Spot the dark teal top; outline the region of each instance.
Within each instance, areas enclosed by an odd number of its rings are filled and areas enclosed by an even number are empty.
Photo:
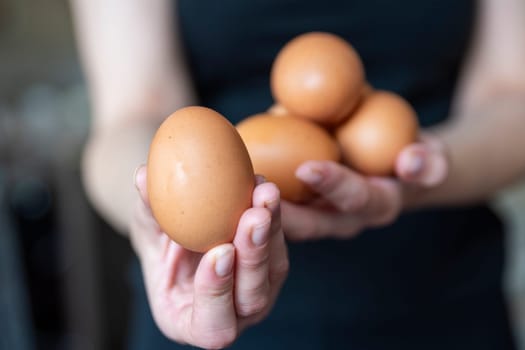
[[[512,344],[502,292],[503,230],[501,222],[484,204],[470,207],[425,210],[403,215],[395,224],[383,229],[364,232],[357,238],[344,241],[328,240],[289,245],[291,268],[289,278],[273,311],[264,323],[245,332],[234,347],[245,349],[511,349]],[[447,117],[461,66],[469,43],[476,10],[474,1],[458,0],[423,1],[353,0],[179,0],[180,29],[201,104],[216,109],[236,123],[246,116],[266,110],[272,103],[269,81],[271,64],[280,48],[294,36],[310,31],[328,31],[342,36],[352,44],[362,57],[368,79],[374,87],[394,91],[408,99],[417,111],[422,125],[427,126],[441,122]],[[142,324],[144,338],[137,334],[135,345],[146,344],[148,349],[157,348],[162,342],[150,322],[149,326]]]

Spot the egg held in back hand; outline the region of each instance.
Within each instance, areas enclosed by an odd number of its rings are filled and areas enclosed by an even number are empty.
[[[385,176],[393,175],[397,156],[404,147],[416,141],[418,133],[418,123],[416,113],[410,104],[400,96],[391,92],[377,90],[367,94],[353,114],[348,118],[346,122],[336,129],[336,139],[340,146],[344,162],[352,168],[366,175]]]
[[[280,189],[282,198],[297,203],[305,202],[314,196],[312,191],[294,175],[296,170],[303,162],[310,160],[320,160],[339,161],[340,153],[337,144],[326,131],[317,125],[306,120],[290,116],[277,116],[266,114],[259,114],[250,117],[238,124],[237,128],[247,148],[253,163],[255,173],[263,175],[267,180],[275,183]]]
[[[293,115],[314,121],[325,126],[335,125],[341,122],[351,111],[356,105],[361,96],[362,87],[364,83],[364,68],[359,56],[352,46],[342,38],[330,33],[318,32],[312,32],[298,36],[286,44],[279,52],[273,64],[271,72],[271,90],[275,100]]]
[[[232,241],[240,218],[243,212],[251,206],[251,199],[254,186],[254,171],[246,147],[234,126],[220,114],[210,109],[202,107],[186,107],[175,112],[162,123],[152,140],[149,152],[147,168],[147,189],[152,212],[162,231],[181,246],[193,251],[204,252],[219,244]]]

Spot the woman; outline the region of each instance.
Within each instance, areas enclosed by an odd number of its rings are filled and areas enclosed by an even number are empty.
[[[173,341],[207,348],[236,347],[250,349],[310,348],[387,349],[513,349],[513,342],[502,292],[503,232],[502,224],[484,203],[499,190],[520,177],[525,170],[525,137],[525,79],[522,64],[525,60],[525,7],[521,0],[443,1],[438,2],[404,1],[271,1],[121,0],[72,0],[81,51],[93,101],[93,126],[84,157],[84,176],[88,194],[103,216],[119,230],[128,233],[139,258],[155,326],[144,303],[137,302],[131,348],[177,348]],[[136,166],[144,162],[150,138],[163,119],[177,108],[196,103],[216,109],[236,122],[248,115],[265,110],[271,103],[268,78],[271,62],[282,45],[296,35],[313,30],[329,31],[348,39],[362,56],[371,85],[400,93],[416,107],[422,127],[421,142],[408,146],[399,156],[396,167],[398,180],[365,177],[345,167],[329,162],[306,162],[295,174],[338,210],[330,211],[279,201],[278,189],[271,183],[260,183],[254,192],[254,206],[243,215],[233,244],[218,246],[200,258],[169,241],[159,230],[147,206],[144,166],[135,173],[139,197],[126,181]],[[284,233],[288,246],[291,271],[281,291],[289,266]],[[256,227],[262,239],[254,240]]]

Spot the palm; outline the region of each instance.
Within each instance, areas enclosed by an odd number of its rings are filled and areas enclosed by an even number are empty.
[[[178,323],[183,323],[189,321],[193,307],[193,301],[195,272],[202,257],[202,254],[189,251],[183,248],[166,237],[160,246],[161,252],[158,256],[157,261],[152,262],[151,271],[145,271],[145,275],[147,279],[146,284],[150,296],[153,312],[158,320],[160,328],[166,331],[171,325]]]

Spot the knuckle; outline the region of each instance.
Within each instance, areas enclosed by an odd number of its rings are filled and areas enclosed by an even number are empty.
[[[206,285],[196,286],[196,288],[201,290],[202,294],[207,295],[207,296],[217,300],[217,302],[221,302],[228,299],[230,295],[229,294],[233,287],[233,279],[230,279],[225,282],[213,287]]]
[[[338,182],[336,181],[331,177],[326,177],[316,185],[315,186],[319,192],[329,194],[335,192],[338,188]]]
[[[248,270],[252,270],[257,271],[263,269],[268,264],[269,258],[269,252],[266,250],[260,254],[256,254],[253,256],[248,255],[240,258],[239,261],[239,268]]]
[[[349,190],[345,197],[341,200],[339,208],[344,212],[355,212],[366,209],[370,201],[370,195],[365,185],[353,184],[349,186]]]
[[[355,196],[347,195],[339,201],[338,205],[337,205],[339,210],[343,212],[353,212],[361,209],[366,206],[366,199],[362,196]]]
[[[365,189],[367,187],[363,186],[360,191],[354,191],[354,193],[350,196],[352,199],[354,209],[360,209],[366,207],[370,201],[370,195],[369,191]]]
[[[322,181],[317,185],[318,191],[327,195],[332,195],[339,192],[344,185],[345,181],[344,173],[336,172],[331,174],[326,174]]]
[[[269,304],[269,298],[267,294],[259,295],[248,302],[239,304],[237,312],[241,317],[246,317],[261,313],[266,309]]]

